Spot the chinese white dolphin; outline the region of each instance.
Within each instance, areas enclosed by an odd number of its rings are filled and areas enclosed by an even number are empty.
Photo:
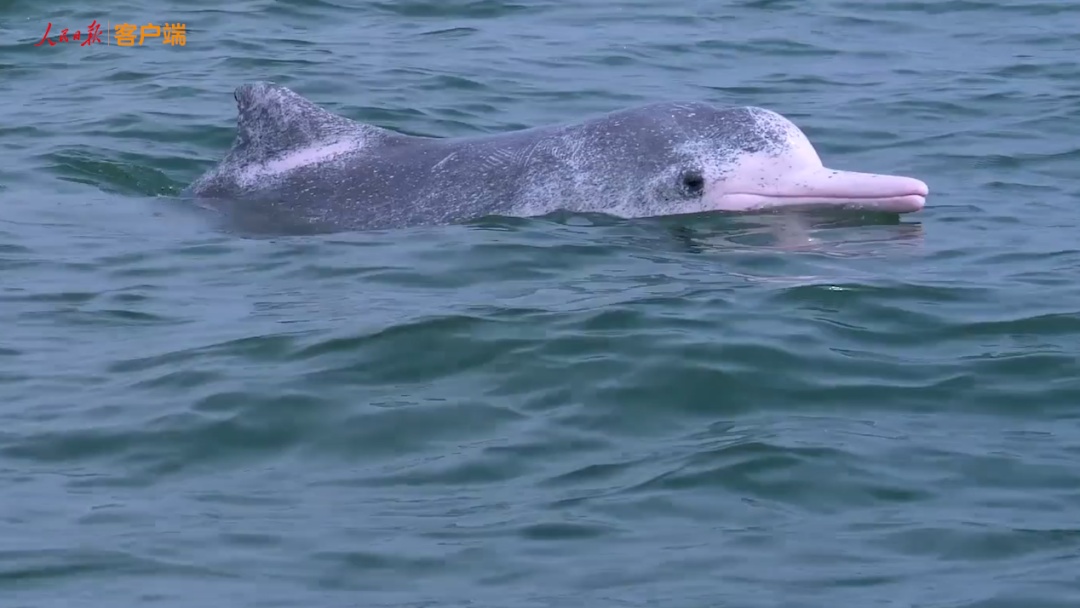
[[[791,208],[849,208],[897,213],[922,210],[929,190],[925,182],[908,177],[826,169],[803,131],[778,113],[757,107],[717,107],[704,103],[656,103],[610,113],[573,123],[465,138],[433,138],[404,135],[329,112],[283,86],[262,82],[237,87],[238,125],[236,139],[224,159],[188,187],[185,193],[201,200],[251,203],[298,221],[345,230],[365,230],[454,223],[486,216],[537,216],[559,211],[603,213],[625,218],[716,212],[742,213]]]

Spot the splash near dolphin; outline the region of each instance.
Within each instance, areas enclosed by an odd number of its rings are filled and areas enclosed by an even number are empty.
[[[266,82],[241,85],[234,93],[238,109],[237,136],[225,158],[184,191],[197,199],[238,201],[273,208],[278,214],[343,230],[370,230],[453,223],[493,215],[528,217],[559,211],[603,213],[628,218],[711,212],[753,212],[792,208],[846,208],[903,213],[922,210],[929,190],[924,182],[908,177],[826,169],[803,131],[779,113],[756,107],[719,108],[705,103],[656,103],[609,113],[578,122],[475,137],[447,139],[405,135],[333,114],[285,87]]]

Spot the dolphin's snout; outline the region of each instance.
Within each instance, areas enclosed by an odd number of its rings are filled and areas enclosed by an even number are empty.
[[[781,196],[808,199],[818,199],[822,202],[869,209],[904,213],[921,210],[929,193],[928,184],[912,177],[832,170],[823,167],[797,176],[790,186],[782,189]]]
[[[823,166],[784,174],[726,194],[726,207],[736,209],[777,208],[784,207],[844,207],[886,212],[907,213],[919,211],[924,207],[929,188],[925,182],[912,177],[833,170]]]

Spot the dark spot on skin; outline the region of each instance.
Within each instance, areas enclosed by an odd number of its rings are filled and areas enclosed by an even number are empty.
[[[705,180],[701,172],[697,170],[691,169],[683,172],[680,177],[680,187],[683,194],[689,197],[697,197],[703,194],[705,186]]]

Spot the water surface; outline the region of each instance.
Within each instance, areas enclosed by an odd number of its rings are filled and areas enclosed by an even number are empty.
[[[259,1],[195,4],[159,1],[99,4],[8,2],[0,14],[0,323],[0,594],[5,606],[641,606],[1030,608],[1080,605],[1080,472],[1080,305],[1076,167],[1080,159],[1080,5],[1016,0],[861,3],[824,0],[735,2]],[[371,233],[252,238],[228,231],[172,197],[224,154],[234,135],[236,85],[274,79],[345,116],[413,134],[454,137],[561,122],[650,101],[685,99],[764,106],[788,115],[807,132],[829,167],[917,176],[932,189],[925,212],[901,217],[816,218],[809,226],[775,217],[637,220],[565,215],[532,219],[487,218],[457,226]],[[94,19],[107,24],[185,22],[186,46],[36,46],[47,25],[83,30]]]

